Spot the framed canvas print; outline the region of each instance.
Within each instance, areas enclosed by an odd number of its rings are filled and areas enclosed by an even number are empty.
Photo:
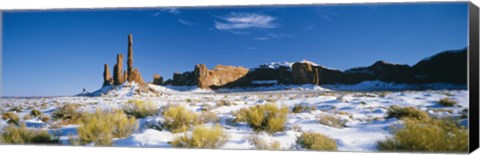
[[[107,147],[194,149],[251,150],[267,150],[337,152],[469,153],[478,148],[479,63],[478,58],[479,14],[477,5],[467,1],[444,2],[320,4],[225,6],[193,6],[167,7],[23,10],[1,10],[1,58],[0,143],[8,145]]]

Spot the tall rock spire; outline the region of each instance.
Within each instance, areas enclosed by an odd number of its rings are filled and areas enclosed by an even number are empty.
[[[104,79],[103,86],[110,85],[114,84],[113,83],[113,80],[110,73],[109,69],[108,64],[104,64],[104,70],[103,77]]]
[[[119,85],[125,82],[125,80],[122,74],[123,68],[123,54],[118,54],[117,57],[117,61],[114,67],[114,76],[113,74],[114,85]]]
[[[134,81],[135,75],[132,74],[134,74],[133,61],[133,39],[132,34],[129,34],[128,37],[128,51],[127,66],[128,82],[130,82]]]

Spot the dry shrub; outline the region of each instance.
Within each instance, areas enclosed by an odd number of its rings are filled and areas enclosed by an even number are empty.
[[[321,115],[317,118],[319,119],[319,123],[325,125],[332,127],[339,128],[343,128],[347,126],[345,125],[347,121],[334,116],[328,115]]]
[[[50,119],[50,116],[43,114],[39,117],[40,120],[45,123],[50,121],[51,117]]]
[[[58,137],[51,136],[46,130],[29,129],[27,128],[23,125],[19,126],[21,127],[13,126],[9,126],[4,129],[1,135],[1,142],[7,144],[51,144],[58,143]]]
[[[233,121],[236,123],[243,122],[247,122],[247,120],[246,115],[249,110],[248,108],[240,108],[242,109],[232,112],[232,115],[236,118]]]
[[[288,107],[285,106],[280,108],[274,104],[265,104],[263,105],[259,105],[251,107],[247,109],[245,108],[240,110],[233,115],[237,116],[236,121],[245,121],[256,131],[265,131],[271,133],[277,132],[279,131],[283,131],[287,119],[288,111]]]
[[[378,149],[382,151],[414,151],[437,152],[467,152],[469,144],[468,141],[468,131],[462,127],[458,126],[453,120],[440,119],[420,120],[408,118],[409,119],[404,119],[404,127],[394,127],[394,136],[383,141],[378,142]]]
[[[2,119],[7,121],[8,124],[11,124],[18,125],[20,120],[19,116],[12,112],[7,112],[3,114],[2,115]]]
[[[42,113],[42,112],[36,109],[32,109],[30,113],[31,116],[33,117],[37,117],[41,115]]]
[[[324,135],[317,133],[313,133],[309,132],[311,133],[302,133],[302,135],[301,136],[297,138],[297,143],[300,147],[311,150],[322,150],[333,151],[337,150],[337,146],[336,141]]]
[[[28,120],[32,119],[32,116],[29,114],[27,114],[23,116],[23,120]]]
[[[218,116],[213,112],[209,111],[205,111],[201,113],[199,117],[199,120],[203,123],[211,123],[218,122],[219,120]]]
[[[78,128],[79,144],[87,144],[93,142],[99,146],[111,146],[113,138],[120,138],[125,137],[129,135],[135,131],[139,127],[134,117],[129,117],[121,111],[109,112],[97,111],[91,114],[87,114],[82,117],[80,121],[82,125]]]
[[[180,106],[169,106],[163,111],[163,115],[165,120],[163,124],[164,127],[174,133],[177,133],[186,131],[193,126],[193,125],[198,124],[198,115],[195,113],[188,110],[183,106],[179,105]]]
[[[296,105],[292,108],[292,112],[295,113],[309,112],[313,110],[316,110],[316,107],[315,106],[311,106],[302,104],[298,104]]]
[[[281,145],[280,142],[275,140],[269,143],[262,139],[257,135],[255,134],[253,134],[247,137],[247,141],[251,144],[255,146],[255,149],[264,150],[279,150],[281,149]]]
[[[200,107],[200,111],[209,111],[214,108],[210,105],[208,104],[202,104]]]
[[[232,102],[225,100],[219,100],[216,102],[216,106],[218,107],[225,106],[231,106],[234,104]]]
[[[399,118],[397,119],[411,118],[421,120],[429,119],[429,117],[427,113],[423,111],[417,109],[413,107],[406,107],[392,106],[388,109],[387,113],[387,117],[385,118]]]
[[[441,99],[437,102],[441,105],[445,106],[450,107],[454,106],[458,104],[457,101],[454,100],[449,98],[443,98]]]
[[[82,113],[78,111],[78,108],[80,108],[80,104],[66,104],[62,106],[57,108],[57,110],[52,113],[54,120],[62,120],[63,122],[63,124],[74,124],[78,122],[78,118],[79,120],[82,116]]]
[[[144,118],[148,116],[152,116],[158,113],[159,109],[155,103],[151,101],[135,100],[129,100],[124,106],[123,108],[125,113],[129,115],[135,116],[137,118]]]
[[[193,129],[191,136],[189,136],[186,134],[183,136],[175,138],[171,143],[172,146],[177,147],[201,148],[217,148],[224,144],[225,144],[228,139],[228,135],[227,134],[224,130],[222,126],[217,124],[214,128],[203,126],[198,126]]]

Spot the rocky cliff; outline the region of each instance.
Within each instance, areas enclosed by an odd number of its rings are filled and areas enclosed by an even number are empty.
[[[216,66],[211,70],[208,69],[205,64],[199,64],[195,66],[194,71],[194,84],[201,88],[221,87],[226,85],[232,82],[234,82],[243,77],[248,73],[249,69],[241,67],[230,66],[218,65]]]

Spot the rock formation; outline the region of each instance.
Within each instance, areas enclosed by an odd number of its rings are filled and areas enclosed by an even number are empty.
[[[122,54],[118,54],[117,57],[117,61],[114,67],[114,76],[113,74],[114,85],[120,85],[124,83],[124,78],[122,74],[123,68],[123,56]]]
[[[300,84],[315,83],[314,71],[312,65],[312,63],[306,62],[297,62],[292,65],[292,80],[293,84]],[[317,76],[316,78],[318,78]]]
[[[201,88],[220,87],[228,84],[232,82],[234,82],[243,77],[248,73],[249,69],[242,67],[229,66],[219,65],[215,66],[213,70],[208,70],[208,69],[205,64],[199,64],[195,66],[194,71],[194,84]]]
[[[194,70],[194,84],[201,88],[208,88],[208,85],[206,81],[208,77],[208,69],[205,64],[196,64]]]
[[[135,82],[140,85],[144,86],[145,84],[141,75],[138,69],[138,68],[133,69],[133,45],[132,34],[128,35],[128,51],[127,70],[123,70],[123,58],[124,58],[123,54],[117,54],[116,63],[114,66],[113,73],[113,80],[111,77],[107,64],[105,64],[104,75],[103,74],[104,80],[104,86],[110,84],[112,84],[116,86],[123,84],[125,82]]]
[[[205,64],[199,64],[195,65],[194,70],[181,73],[173,73],[173,79],[164,81],[163,77],[157,74],[153,76],[153,84],[160,85],[175,85],[179,86],[186,85],[190,86],[195,85],[201,88],[212,89],[228,87],[250,87],[265,86],[277,84],[313,84],[317,85],[328,84],[354,84],[365,81],[374,80],[378,80],[386,82],[403,83],[411,83],[415,84],[441,82],[461,84],[467,84],[467,54],[466,49],[443,52],[429,58],[422,60],[412,67],[408,65],[393,64],[382,61],[377,61],[372,66],[354,68],[343,71],[331,69],[321,66],[309,61],[301,61],[293,64],[289,63],[270,65],[261,65],[257,68],[249,69],[242,67],[217,65],[210,71]],[[149,89],[144,81],[138,68],[134,68],[133,61],[133,39],[131,34],[128,35],[127,66],[126,70],[123,70],[123,54],[118,54],[116,62],[113,69],[113,79],[107,64],[104,65],[103,80],[103,86],[112,85],[118,86],[128,81],[129,83],[134,82],[140,85],[139,91],[149,91]]]
[[[131,34],[129,34],[128,37],[128,52],[127,65],[127,69],[128,79],[127,77],[128,82],[130,82],[134,81],[134,77],[135,78],[133,74],[134,74],[133,71],[134,73],[133,64],[133,38]]]
[[[103,79],[104,83],[103,81],[103,86],[110,85],[114,84],[113,83],[113,79],[112,79],[110,71],[108,67],[108,64],[104,64],[104,68]]]
[[[420,61],[412,67],[418,77],[420,77],[423,83],[430,82],[443,82],[461,84],[467,84],[467,58],[468,60],[467,51],[467,47],[459,50],[451,50],[442,52],[428,58],[426,58]]]
[[[158,74],[155,74],[153,77],[153,82],[152,83],[156,85],[162,85],[163,83],[163,77]]]
[[[135,82],[139,84],[143,85],[144,83],[143,79],[138,69],[138,68],[133,69],[133,41],[132,34],[129,34],[128,37],[128,50],[127,67],[127,74],[126,78],[128,82]]]

